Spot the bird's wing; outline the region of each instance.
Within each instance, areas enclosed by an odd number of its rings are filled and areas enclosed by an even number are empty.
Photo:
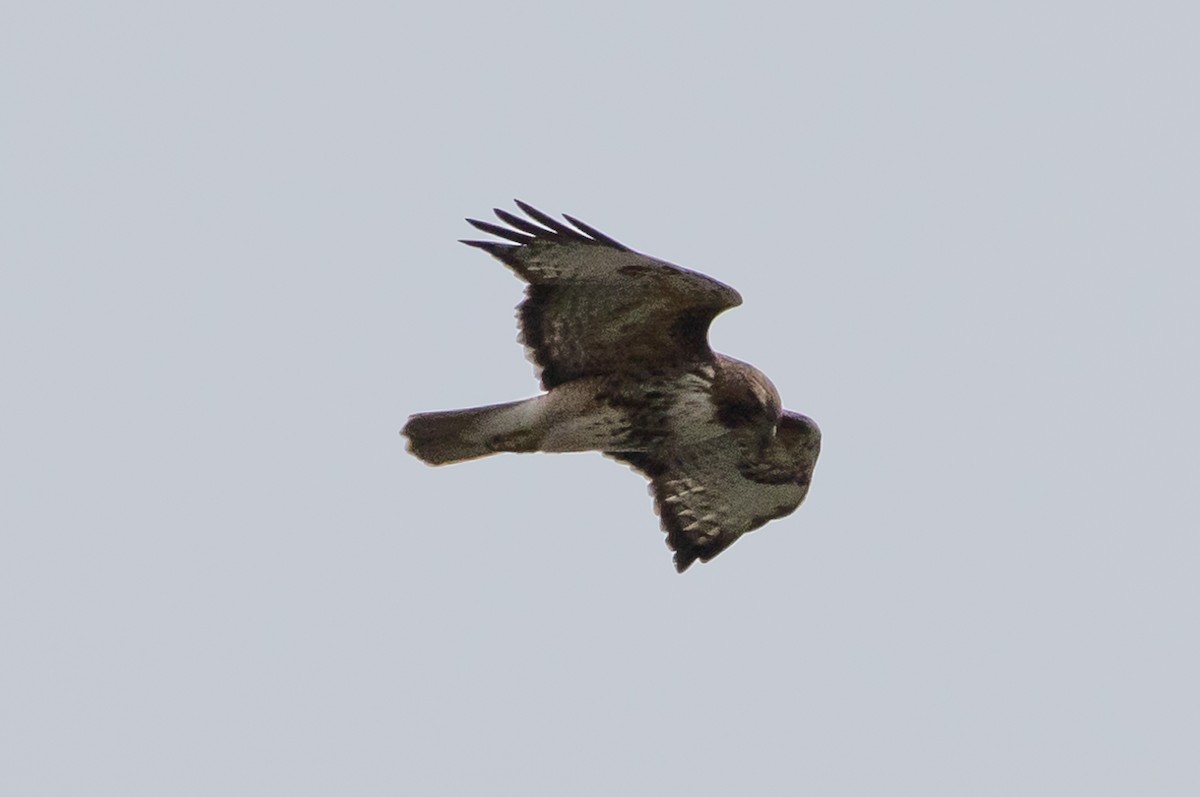
[[[681,573],[697,560],[708,562],[746,533],[793,512],[806,497],[820,446],[820,432],[808,417],[785,412],[775,436],[768,445],[751,450],[733,432],[675,451],[609,453],[611,457],[631,465],[652,480],[650,487],[668,544],[673,551],[676,569]]]
[[[567,215],[569,225],[518,201],[528,219],[496,208],[496,216],[508,226],[467,219],[476,228],[508,242],[463,240],[494,255],[528,283],[525,299],[517,309],[522,339],[546,389],[580,377],[620,372],[638,372],[684,366],[713,358],[706,336],[715,315],[742,302],[737,291],[703,275],[633,251],[616,240]]]

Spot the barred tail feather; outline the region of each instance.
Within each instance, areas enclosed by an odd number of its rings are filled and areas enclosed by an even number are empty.
[[[408,450],[427,464],[434,465],[449,464],[478,458],[504,451],[535,451],[538,435],[533,424],[536,398],[478,408],[416,414],[411,416],[401,432],[408,440]]]

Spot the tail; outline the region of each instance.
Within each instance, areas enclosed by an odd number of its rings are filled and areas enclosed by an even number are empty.
[[[410,417],[401,434],[408,438],[408,451],[429,465],[442,465],[474,459],[503,451],[536,451],[540,435],[534,426],[535,409],[538,398],[478,408],[416,414]]]

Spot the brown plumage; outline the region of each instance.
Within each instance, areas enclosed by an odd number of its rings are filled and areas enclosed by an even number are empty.
[[[567,224],[518,201],[528,219],[497,209],[495,215],[509,226],[468,219],[469,224],[506,242],[464,240],[501,260],[529,285],[518,311],[521,338],[547,392],[532,399],[479,408],[412,415],[403,430],[412,453],[429,464],[448,464],[504,451],[600,451],[646,474],[680,573],[697,560],[707,562],[744,534],[795,510],[805,497],[820,448],[820,432],[810,418],[783,410],[777,391],[765,376],[750,365],[710,350],[706,333],[716,314],[742,303],[736,291],[710,278],[636,252],[568,215]]]

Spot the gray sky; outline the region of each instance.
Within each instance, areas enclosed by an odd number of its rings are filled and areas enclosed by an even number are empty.
[[[913,3],[666,5],[146,3],[15,3],[1,13],[0,390],[3,552],[0,556],[0,793],[15,795],[615,795],[1192,795],[1200,790],[1197,455],[1200,217],[1199,15],[1190,3]],[[818,420],[826,443],[807,504],[682,577],[675,574],[641,477],[596,455],[505,456],[435,471],[407,456],[397,432],[409,413],[519,398],[537,392],[511,319],[521,286],[500,264],[455,242],[476,218],[516,197],[577,216],[640,250],[704,272],[739,289],[746,303],[714,323],[713,346],[764,369],[791,407]]]

